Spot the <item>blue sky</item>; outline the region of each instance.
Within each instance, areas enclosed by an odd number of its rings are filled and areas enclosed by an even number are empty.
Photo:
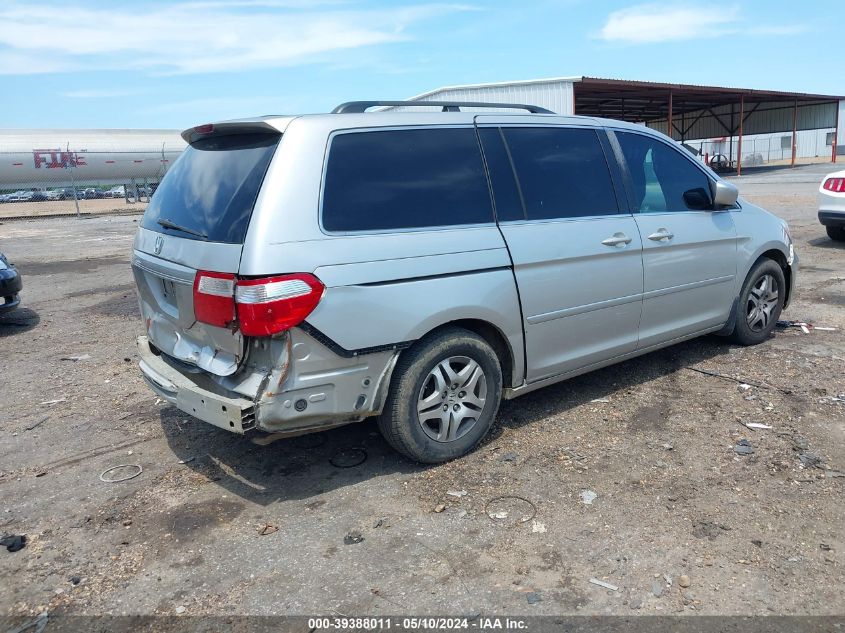
[[[261,114],[327,111],[342,101],[373,98],[398,99],[446,85],[577,75],[845,94],[844,53],[841,37],[842,0],[721,2],[697,0],[653,3],[587,0],[540,0],[517,2],[388,2],[373,0],[245,0],[241,2],[222,0],[104,2],[76,0],[2,1],[0,10],[0,127],[79,127],[182,128],[212,120]]]

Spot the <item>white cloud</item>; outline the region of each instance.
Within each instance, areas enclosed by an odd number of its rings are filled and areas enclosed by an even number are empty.
[[[338,8],[334,2],[252,0],[245,3],[218,0],[138,6],[114,4],[107,9],[70,6],[53,2],[26,4],[8,0],[0,6],[0,74],[25,74],[85,70],[122,69],[160,74],[203,73],[306,64],[361,47],[411,40],[409,29],[425,19],[466,10],[467,6],[434,3],[373,9]]]
[[[606,41],[633,44],[643,44],[670,41],[701,39],[711,39],[730,34],[765,35],[775,35],[801,32],[805,27],[797,25],[746,26],[741,18],[739,7],[728,6],[679,4],[681,5],[649,4],[642,4],[612,12],[597,36]]]

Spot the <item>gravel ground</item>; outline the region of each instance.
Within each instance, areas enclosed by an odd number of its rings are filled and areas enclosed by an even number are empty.
[[[0,228],[0,245],[25,275],[24,308],[0,319],[0,532],[27,535],[27,547],[13,554],[0,549],[0,614],[68,613],[73,614],[624,614],[843,614],[845,401],[835,397],[845,391],[845,247],[830,242],[816,219],[815,188],[828,165],[744,176],[739,182],[742,194],[790,220],[801,263],[797,295],[784,318],[809,321],[836,331],[785,329],[757,348],[739,348],[714,337],[699,339],[553,386],[503,404],[494,432],[474,454],[448,464],[422,468],[392,453],[370,422],[261,446],[189,418],[156,399],[139,377],[133,339],[141,330],[128,262],[137,216],[4,222]],[[99,473],[120,464],[140,464],[144,472],[123,483],[103,483]],[[754,451],[739,456],[734,446],[745,438]],[[617,586],[615,592],[590,583],[592,578]],[[748,429],[752,421],[773,426],[767,430]],[[720,372],[736,381],[694,371]]]

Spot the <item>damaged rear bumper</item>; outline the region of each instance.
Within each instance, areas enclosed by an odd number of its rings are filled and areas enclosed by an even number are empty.
[[[139,367],[145,380],[155,393],[175,406],[182,411],[203,421],[223,429],[241,434],[255,427],[255,403],[246,398],[224,395],[202,374],[184,374],[173,367],[151,349],[147,337],[142,336],[138,338],[138,349],[140,357]]]
[[[381,412],[399,350],[389,349],[366,354],[341,357],[321,342],[299,328],[294,328],[280,338],[250,339],[245,360],[233,375],[219,376],[183,364],[159,352],[146,335],[138,338],[141,371],[145,380],[157,394],[184,412],[220,428],[242,434],[252,429],[278,434],[295,435],[329,428],[358,421]]]

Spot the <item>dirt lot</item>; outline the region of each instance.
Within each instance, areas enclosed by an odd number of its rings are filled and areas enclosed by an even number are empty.
[[[137,216],[4,222],[0,228],[0,245],[24,274],[26,307],[0,321],[0,532],[28,535],[27,547],[13,554],[0,549],[0,614],[66,613],[157,614],[695,614],[842,614],[845,595],[845,477],[845,397],[845,310],[845,247],[830,242],[815,219],[817,182],[827,165],[742,177],[742,193],[790,220],[802,263],[797,296],[784,318],[809,321],[836,331],[786,329],[758,348],[740,348],[709,336],[581,377],[504,404],[493,433],[474,454],[446,465],[420,468],[389,450],[371,422],[262,446],[193,420],[157,400],[138,376],[133,338],[141,331],[128,262]],[[124,483],[103,483],[99,473],[119,464],[140,464],[144,472]],[[734,447],[744,438],[755,452],[739,456]],[[723,373],[739,382],[697,373],[694,369]],[[592,578],[618,586],[615,592],[590,583]],[[771,425],[771,430],[749,430],[751,421]],[[582,499],[587,490],[597,495],[589,506]]]

